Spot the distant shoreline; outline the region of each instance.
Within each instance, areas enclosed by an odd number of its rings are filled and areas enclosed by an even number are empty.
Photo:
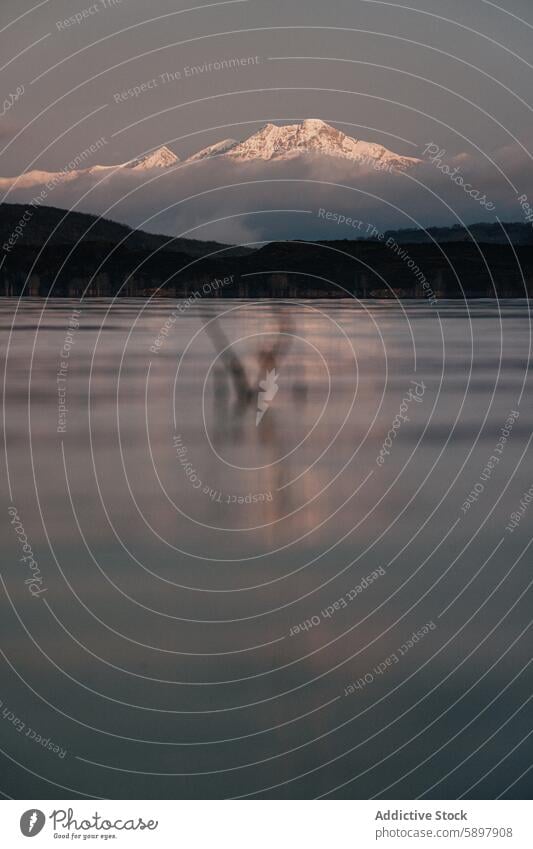
[[[43,206],[28,213],[22,205],[0,204],[0,297],[70,297],[126,297],[192,299],[199,297],[253,299],[272,298],[299,299],[426,300],[430,309],[443,300],[522,298],[533,297],[533,238],[531,228],[524,224],[505,224],[506,231],[496,225],[473,225],[487,241],[472,241],[461,228],[432,228],[428,231],[393,231],[380,234],[379,238],[312,242],[301,240],[267,242],[253,248],[155,235],[86,214]],[[497,241],[503,233],[506,243]]]

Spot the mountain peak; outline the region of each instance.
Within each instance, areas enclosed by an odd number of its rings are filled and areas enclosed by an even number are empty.
[[[351,160],[357,164],[369,167],[379,163],[379,167],[405,170],[418,163],[418,159],[397,154],[379,144],[360,140],[349,136],[319,118],[309,118],[293,124],[279,125],[268,123],[252,135],[240,142],[226,140],[203,150],[191,157],[187,161],[196,161],[216,155],[233,159],[241,162],[259,160],[267,161],[288,159],[304,155],[317,155],[335,157]]]
[[[123,167],[135,170],[148,170],[152,168],[167,168],[176,164],[180,161],[178,156],[171,151],[168,147],[163,146],[147,154],[125,163]]]
[[[186,159],[183,164],[204,161],[215,158],[239,163],[256,162],[283,162],[299,157],[332,158],[349,161],[354,168],[389,171],[405,171],[419,164],[421,160],[395,153],[378,143],[364,141],[350,136],[319,118],[309,118],[296,123],[282,125],[267,123],[260,129],[240,142],[228,138],[207,147]],[[139,175],[154,169],[170,170],[180,162],[179,157],[166,145],[158,148],[120,165],[94,165],[89,168],[54,173],[37,171],[27,172],[18,177],[0,179],[0,190],[6,191],[12,188],[27,189],[50,182],[52,178],[62,183],[73,182],[82,176],[99,177],[133,171]]]
[[[189,162],[197,161],[223,154],[228,152],[228,151],[239,143],[233,139],[226,139],[211,145],[199,151],[187,160]]]
[[[320,119],[312,118],[314,119],[305,119],[302,123],[302,127],[307,130],[312,131],[319,131],[325,128],[329,130],[335,129],[330,125]]]

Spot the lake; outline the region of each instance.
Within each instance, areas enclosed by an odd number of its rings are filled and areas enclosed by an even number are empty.
[[[533,506],[530,309],[526,301],[325,301],[156,300],[78,300],[0,299],[4,405],[0,734],[3,770],[0,791],[15,798],[435,798],[530,798],[531,521]]]

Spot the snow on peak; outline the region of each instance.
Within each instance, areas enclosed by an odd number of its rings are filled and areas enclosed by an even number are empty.
[[[209,146],[201,150],[189,158],[187,162],[199,161],[200,160],[226,153],[238,143],[235,139],[227,139]]]
[[[396,168],[400,170],[404,170],[416,164],[421,160],[399,155],[378,144],[359,140],[349,136],[320,119],[312,118],[297,123],[279,126],[269,122],[255,133],[240,142],[228,140],[204,149],[190,158],[188,162],[208,158],[215,155],[227,157],[241,162],[257,160],[280,160],[308,154],[338,157],[351,160],[362,165]]]
[[[317,118],[310,118],[299,122],[280,126],[269,122],[247,138],[239,142],[229,139],[210,145],[187,159],[184,164],[208,160],[212,158],[227,159],[236,163],[282,161],[304,156],[334,157],[353,162],[356,167],[388,171],[397,170],[404,171],[420,163],[419,159],[399,155],[376,143],[363,141],[350,136]],[[101,178],[127,172],[134,172],[140,175],[152,169],[169,169],[181,162],[179,157],[165,145],[148,153],[119,165],[96,165],[83,169],[55,173],[36,171],[26,173],[18,177],[0,178],[0,190],[32,188],[50,181],[69,182],[85,176]]]
[[[124,164],[123,168],[129,168],[133,170],[148,170],[154,168],[167,168],[177,164],[180,160],[168,147],[163,146],[158,149],[128,162]]]

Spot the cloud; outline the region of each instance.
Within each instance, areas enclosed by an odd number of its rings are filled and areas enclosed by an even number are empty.
[[[3,143],[7,142],[13,138],[16,134],[22,128],[21,124],[14,121],[8,114],[2,118],[0,122],[0,141]]]
[[[304,157],[272,162],[238,162],[221,157],[168,170],[139,173],[123,172],[107,175],[99,185],[98,176],[85,174],[63,185],[57,185],[48,195],[44,203],[98,214],[155,232],[237,243],[294,238],[318,240],[365,237],[371,228],[384,229],[475,221],[520,220],[520,208],[509,181],[522,193],[533,197],[533,180],[528,159],[520,149],[507,147],[499,150],[492,157],[493,163],[464,154],[442,159],[450,171],[458,167],[458,172],[477,195],[495,205],[492,213],[433,163],[426,161],[408,173],[381,173],[341,159]],[[7,200],[26,203],[37,193],[34,189],[14,188]]]

